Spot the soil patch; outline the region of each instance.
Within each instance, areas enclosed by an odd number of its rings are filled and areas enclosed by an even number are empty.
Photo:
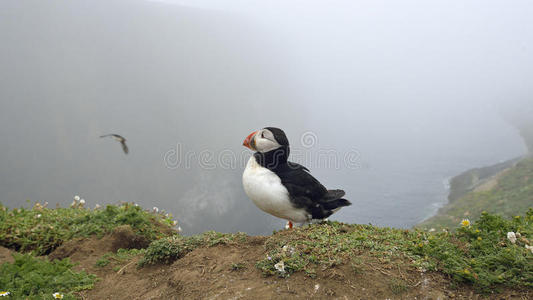
[[[452,288],[450,282],[444,275],[430,272],[420,272],[402,261],[382,261],[378,258],[366,256],[363,252],[357,257],[358,265],[343,264],[326,268],[317,268],[316,273],[311,276],[302,272],[294,274],[287,278],[280,278],[275,276],[265,277],[255,266],[255,262],[265,257],[265,237],[249,237],[247,241],[234,245],[221,245],[196,249],[170,265],[158,265],[141,268],[136,267],[139,256],[124,264],[119,271],[109,268],[97,268],[93,265],[99,257],[111,249],[112,241],[90,239],[73,242],[77,244],[70,253],[71,260],[81,263],[79,267],[97,274],[100,278],[93,289],[79,294],[84,299],[270,299],[452,299],[529,299],[531,295],[527,292],[510,291],[495,295],[483,296],[478,295],[469,287]]]
[[[65,243],[56,249],[48,256],[51,260],[69,258],[78,264],[75,268],[77,270],[85,270],[91,273],[97,274],[99,276],[105,274],[103,269],[96,267],[96,261],[109,252],[116,252],[119,248],[128,249],[134,248],[139,249],[147,246],[148,242],[144,237],[136,235],[129,225],[124,225],[116,228],[111,234],[107,235],[100,239],[96,237],[88,238],[80,238],[71,240]]]

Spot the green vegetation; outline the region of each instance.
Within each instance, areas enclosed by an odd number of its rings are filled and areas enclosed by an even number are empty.
[[[316,269],[325,269],[342,264],[350,264],[357,275],[363,273],[367,260],[358,258],[363,255],[395,267],[407,264],[421,271],[435,271],[447,274],[457,283],[471,284],[481,292],[488,292],[499,287],[518,288],[533,288],[533,252],[525,247],[533,246],[529,239],[533,238],[533,210],[529,210],[525,216],[515,217],[508,220],[500,216],[482,213],[479,221],[459,228],[454,234],[447,231],[431,233],[421,230],[406,230],[376,227],[369,225],[350,225],[334,222],[296,228],[292,230],[274,233],[265,243],[265,258],[256,262],[256,267],[262,271],[265,276],[274,275],[288,278],[292,273],[302,271],[312,278],[316,277]],[[243,234],[224,234],[213,232],[207,232],[200,235],[185,237],[176,235],[153,241],[145,251],[139,265],[173,262],[199,247],[209,247],[221,244],[235,244],[246,241],[247,236]],[[400,279],[391,278],[390,287],[394,293],[402,293],[408,288],[408,284]],[[507,232],[519,233],[520,239],[514,244],[507,239]],[[245,265],[236,263],[232,265],[232,270],[240,270]]]
[[[274,234],[266,243],[267,254],[265,258],[257,262],[256,266],[266,275],[275,275],[286,278],[293,272],[304,271],[313,278],[316,268],[326,268],[343,263],[351,263],[355,273],[362,272],[361,264],[356,258],[362,253],[376,257],[381,261],[396,265],[403,264],[407,261],[420,270],[439,271],[450,275],[457,283],[470,283],[482,292],[488,292],[492,289],[502,286],[513,288],[533,287],[533,253],[524,246],[533,246],[529,239],[533,238],[533,209],[524,216],[507,220],[499,216],[483,213],[479,221],[468,226],[464,226],[455,233],[444,232],[430,233],[419,230],[403,230],[375,227],[367,225],[350,225],[334,222],[295,229],[291,231]],[[522,238],[514,244],[507,239],[507,232],[519,232]],[[405,283],[391,282],[392,291],[402,292]]]
[[[394,278],[390,280],[389,285],[390,290],[396,295],[399,295],[407,291],[409,287],[407,283],[403,280],[396,278]]]
[[[192,251],[198,247],[210,247],[221,244],[234,244],[240,242],[246,241],[247,235],[243,233],[231,234],[225,234],[212,231],[209,231],[202,234],[189,237],[178,235],[176,235],[157,240],[151,243],[148,248],[147,248],[143,258],[139,261],[139,266],[143,266],[151,264],[166,263],[170,263],[182,257],[186,254]]]
[[[302,227],[287,231],[276,233],[265,243],[267,254],[265,258],[259,261],[256,265],[266,275],[275,275],[286,277],[297,271],[305,270],[309,274],[314,274],[317,267],[325,268],[337,265],[344,262],[351,263],[356,271],[361,273],[359,260],[355,259],[363,250],[368,255],[373,256],[387,262],[393,262],[397,259],[406,257],[410,255],[402,250],[408,249],[418,238],[419,233],[414,231],[376,227],[369,225],[349,225],[336,222],[329,222],[324,224]]]
[[[492,165],[471,169],[451,178],[450,183],[450,189],[448,199],[450,203],[454,202],[458,199],[464,196],[475,189],[478,186],[490,180],[494,176],[503,171],[512,167],[522,159],[520,158],[515,158]]]
[[[359,239],[346,233],[348,231],[353,232],[357,229],[362,229],[366,227],[365,225],[357,225],[349,226],[334,222],[315,226],[303,227],[292,230],[290,237],[282,232],[276,233],[271,236],[265,244],[267,254],[265,258],[257,262],[256,267],[263,271],[263,275],[277,275],[281,277],[286,277],[295,272],[305,270],[310,277],[314,277],[316,272],[314,267],[319,264],[330,265],[332,266],[339,263],[347,253],[349,249],[355,249],[356,245],[359,245]]]
[[[14,254],[15,262],[0,264],[0,286],[2,290],[10,292],[10,297],[14,299],[53,299],[52,294],[57,292],[63,294],[65,299],[76,299],[73,293],[86,289],[91,289],[95,281],[95,276],[82,272],[77,273],[72,270],[73,265],[68,259],[51,261],[34,257],[30,254]]]
[[[77,237],[87,237],[91,235],[101,236],[111,231],[118,226],[127,224],[131,226],[135,233],[144,236],[150,241],[163,236],[163,229],[169,229],[172,220],[163,216],[153,214],[143,210],[139,207],[128,203],[119,206],[109,205],[104,209],[92,210],[78,206],[70,208],[47,209],[38,203],[31,209],[22,208],[10,210],[0,204],[0,246],[15,249],[19,251],[34,251],[36,255],[47,254],[67,240]]]
[[[111,263],[116,264],[122,264],[130,261],[134,257],[145,252],[145,249],[124,249],[120,248],[122,249],[118,249],[116,253],[109,252],[105,254],[100,258],[96,261],[95,265],[98,267],[105,267]]]
[[[485,212],[481,214],[479,221],[467,226],[463,226],[454,233],[443,232],[434,234],[418,231],[423,241],[414,247],[410,247],[409,251],[420,256],[416,263],[430,270],[440,271],[450,275],[455,281],[468,283],[472,284],[481,291],[488,292],[493,288],[500,286],[504,286],[512,288],[533,287],[533,251],[525,247],[533,245],[533,209],[530,209],[525,216],[516,216],[510,220],[496,215],[491,215]],[[519,233],[520,238],[514,243],[507,238],[507,232]]]
[[[233,271],[237,271],[242,270],[246,268],[246,265],[244,263],[240,262],[238,263],[233,263],[231,266],[231,270]]]
[[[266,276],[288,277],[295,272],[302,272],[312,278],[318,277],[317,272],[339,265],[348,265],[356,276],[375,269],[380,270],[376,263],[391,270],[406,268],[420,272],[434,271],[446,274],[455,283],[472,285],[480,292],[487,293],[501,288],[518,289],[533,289],[533,208],[524,215],[507,218],[485,212],[479,212],[479,220],[475,222],[465,221],[462,227],[458,219],[454,224],[455,231],[441,230],[431,232],[419,229],[409,230],[377,227],[370,225],[352,225],[335,222],[329,222],[280,231],[267,238],[264,244],[264,257],[253,264]],[[173,262],[199,247],[212,247],[218,245],[239,245],[248,241],[249,237],[244,233],[226,234],[211,231],[188,237],[177,235],[165,236],[163,229],[167,230],[171,221],[159,215],[154,215],[130,204],[119,205],[100,210],[89,210],[82,207],[50,209],[37,205],[32,209],[19,209],[9,210],[0,205],[0,244],[23,251],[34,250],[29,254],[16,254],[14,263],[5,263],[0,266],[0,287],[14,298],[51,299],[53,292],[62,292],[66,299],[74,299],[77,291],[92,288],[96,277],[83,272],[77,273],[72,270],[72,264],[67,260],[51,262],[34,256],[48,253],[69,238],[93,235],[102,235],[121,225],[130,225],[136,233],[153,241],[146,249],[120,249],[116,252],[103,255],[95,264],[100,267],[111,267],[115,272],[134,262],[134,256],[143,255],[138,263],[139,267],[156,264]],[[525,160],[501,177],[490,197],[501,197],[522,203],[524,197],[531,196],[532,160]],[[413,285],[406,277],[387,276],[389,290],[397,296],[405,292]],[[239,261],[231,264],[230,270],[242,271],[250,261]],[[478,204],[470,204],[471,212]],[[517,238],[508,239],[509,232]],[[506,214],[512,213],[501,208]]]
[[[520,214],[533,206],[533,158],[528,158],[519,162],[513,167],[505,171],[501,175],[497,180],[494,187],[488,190],[482,191],[473,191],[451,202],[440,210],[436,216],[427,220],[417,227],[429,228],[454,227],[464,218],[468,218],[472,220],[478,219],[483,211],[508,217],[512,217]]]

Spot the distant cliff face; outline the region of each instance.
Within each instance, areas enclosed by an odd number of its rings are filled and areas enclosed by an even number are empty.
[[[451,182],[451,190],[448,204],[440,209],[435,216],[417,225],[421,228],[434,228],[445,227],[454,228],[464,217],[473,220],[477,220],[483,211],[508,217],[512,217],[532,207],[533,199],[533,158],[525,158],[520,160],[516,159],[488,167],[471,170],[453,178]]]
[[[492,178],[499,173],[515,165],[521,158],[516,158],[504,162],[489,166],[471,169],[460,174],[454,177],[450,180],[450,192],[448,198],[449,202],[451,203],[455,201],[489,181]]]

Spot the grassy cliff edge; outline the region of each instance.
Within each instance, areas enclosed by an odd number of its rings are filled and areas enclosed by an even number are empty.
[[[52,299],[52,292],[60,292],[68,299],[85,298],[94,299],[123,299],[138,298],[169,299],[183,297],[197,298],[220,295],[225,297],[268,298],[283,295],[294,298],[345,296],[409,298],[430,294],[436,297],[480,294],[503,293],[498,295],[529,295],[533,286],[533,253],[531,240],[533,236],[533,209],[515,218],[507,219],[486,213],[481,214],[479,221],[461,225],[456,232],[409,230],[330,222],[280,231],[266,237],[252,237],[242,233],[228,234],[213,232],[187,237],[168,230],[173,222],[164,216],[143,210],[129,203],[97,210],[86,209],[81,206],[61,209],[48,209],[39,204],[30,209],[8,209],[0,205],[0,245],[25,255],[15,253],[12,261],[0,261],[0,291],[9,292],[12,298]],[[142,248],[138,250],[118,249],[107,244],[115,245],[117,239],[125,239],[121,232],[126,225],[132,240],[152,241],[146,244],[122,243],[123,248]],[[507,237],[509,231],[520,237],[513,241]]]

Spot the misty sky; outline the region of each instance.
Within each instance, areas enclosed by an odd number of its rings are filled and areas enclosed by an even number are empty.
[[[209,229],[265,234],[280,227],[283,222],[259,211],[242,192],[240,163],[224,169],[217,160],[211,170],[194,160],[189,167],[169,167],[164,157],[178,148],[188,154],[232,152],[241,162],[249,155],[240,143],[251,132],[267,125],[285,129],[293,147],[293,160],[309,165],[313,174],[329,188],[343,188],[354,205],[335,214],[342,221],[404,227],[413,226],[446,202],[446,179],[470,168],[491,164],[524,154],[526,149],[517,131],[499,116],[502,108],[533,105],[533,4],[529,1],[203,1],[199,0],[125,1],[20,1],[0,1],[0,202],[11,207],[25,205],[27,199],[68,205],[76,193],[87,199],[88,205],[134,201],[148,207],[157,206],[175,214],[188,234]],[[342,164],[332,167],[316,157],[325,150],[339,157],[352,152],[358,154],[355,167]],[[99,135],[114,132],[125,136],[132,152],[126,157],[114,141],[98,139]],[[302,147],[301,136],[310,132],[316,140],[312,147]]]

